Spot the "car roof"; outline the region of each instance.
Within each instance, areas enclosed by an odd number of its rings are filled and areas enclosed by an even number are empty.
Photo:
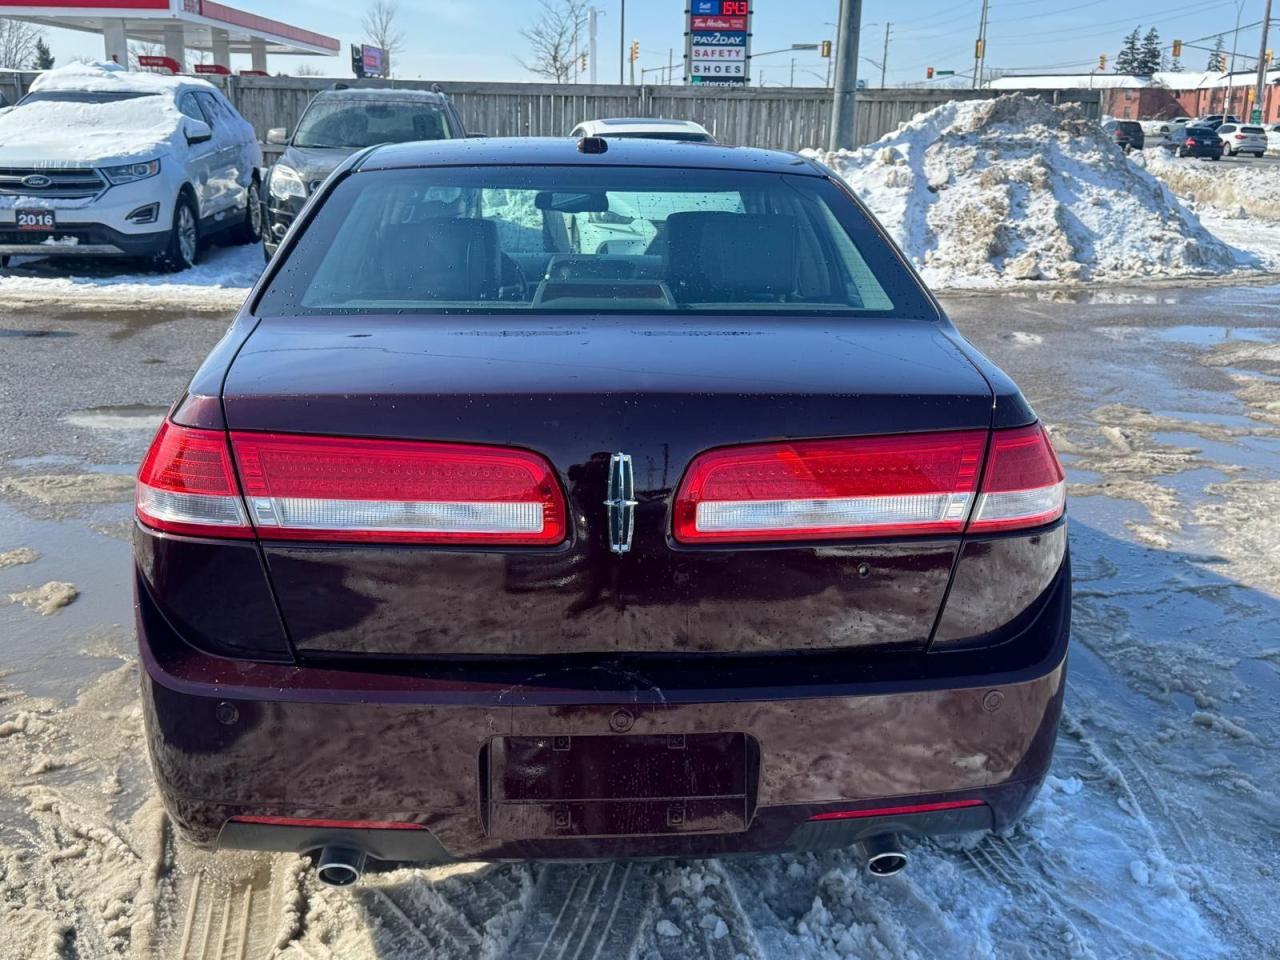
[[[579,151],[576,138],[489,138],[418,141],[372,147],[356,167],[362,170],[406,168],[425,166],[496,165],[645,166],[735,170],[825,176],[825,171],[811,161],[792,153],[726,145],[637,139],[609,140],[607,152],[587,155]]]
[[[430,102],[440,104],[446,103],[446,97],[439,92],[400,88],[347,87],[339,89],[327,89],[319,91],[316,95],[316,99],[342,99],[358,101],[399,101],[406,102],[413,101]]]

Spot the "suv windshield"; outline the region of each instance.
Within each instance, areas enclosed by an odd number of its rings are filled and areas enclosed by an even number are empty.
[[[293,146],[308,148],[360,148],[376,144],[426,140],[448,139],[450,135],[444,113],[439,104],[413,100],[370,100],[345,98],[317,99],[310,104],[300,121],[293,140]]]
[[[841,190],[821,176],[673,168],[548,166],[544,167],[441,167],[358,172],[335,185],[260,299],[257,310],[264,316],[360,312],[531,312],[650,313],[659,311],[936,317],[936,310],[873,223]]]

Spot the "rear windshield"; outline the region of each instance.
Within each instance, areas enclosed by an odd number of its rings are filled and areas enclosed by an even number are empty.
[[[1264,134],[1265,132],[1263,128],[1259,126],[1244,126],[1240,128],[1241,132],[1251,134]]]
[[[319,99],[312,102],[301,119],[293,140],[293,146],[308,148],[359,148],[384,143],[447,139],[450,134],[443,110],[437,104],[425,102],[360,100],[347,98]]]
[[[335,185],[260,298],[257,311],[264,316],[388,312],[648,313],[667,311],[749,314],[814,313],[935,318],[936,309],[871,221],[842,191],[821,176],[670,168],[545,166],[541,167],[441,167],[358,172]]]

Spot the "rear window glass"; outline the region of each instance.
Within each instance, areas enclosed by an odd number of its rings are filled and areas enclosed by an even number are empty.
[[[429,312],[649,313],[665,311],[937,317],[929,299],[870,220],[842,191],[822,177],[749,172],[631,167],[472,167],[361,171],[342,180],[327,197],[260,298],[257,311],[264,316],[375,312]]]
[[[1265,132],[1263,128],[1258,126],[1244,126],[1240,128],[1241,132],[1251,134],[1262,134]]]

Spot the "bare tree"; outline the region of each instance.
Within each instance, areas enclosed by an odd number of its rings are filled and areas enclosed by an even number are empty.
[[[295,68],[292,75],[298,77],[319,77],[324,75],[322,71],[310,63],[303,63]]]
[[[22,21],[6,19],[0,19],[0,68],[15,69],[28,69],[36,52],[36,42],[42,38],[43,34],[36,26]]]
[[[398,0],[374,0],[366,10],[362,23],[363,29],[370,43],[384,51],[385,65],[388,75],[396,53],[403,49],[404,41],[404,34],[396,28],[399,9]]]
[[[579,45],[588,19],[588,0],[540,0],[541,12],[537,21],[521,34],[530,44],[530,59],[519,61],[528,71],[559,83],[566,82],[574,73],[576,61],[580,55]]]

